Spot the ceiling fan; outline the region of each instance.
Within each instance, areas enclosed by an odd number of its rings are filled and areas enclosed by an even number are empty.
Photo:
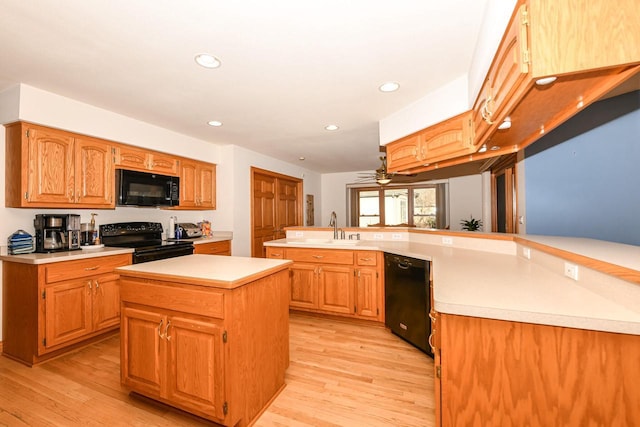
[[[381,161],[381,165],[374,173],[364,174],[360,174],[359,182],[365,182],[373,180],[380,185],[386,185],[390,183],[394,174],[392,173],[387,172],[386,156],[380,156],[379,158]]]

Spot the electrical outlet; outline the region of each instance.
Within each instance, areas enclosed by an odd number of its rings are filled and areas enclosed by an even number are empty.
[[[393,233],[391,237],[392,237],[393,240],[400,240],[401,238],[401,234],[397,233]]]
[[[304,232],[300,231],[296,231],[295,233],[295,237],[303,237]]]
[[[375,240],[382,240],[383,238],[383,234],[381,233],[374,233],[373,238]]]
[[[445,245],[452,245],[453,243],[453,238],[451,237],[442,237],[442,244]]]
[[[523,247],[522,250],[522,256],[527,259],[531,259],[531,249],[526,247]]]
[[[577,281],[578,279],[578,272],[579,270],[577,265],[571,263],[565,262],[564,265],[564,272],[565,276]]]

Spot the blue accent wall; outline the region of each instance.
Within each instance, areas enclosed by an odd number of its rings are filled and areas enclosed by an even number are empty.
[[[640,246],[640,90],[595,103],[529,147],[525,151],[525,185],[527,234],[584,237]]]

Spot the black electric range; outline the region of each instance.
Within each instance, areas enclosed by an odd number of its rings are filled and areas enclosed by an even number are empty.
[[[126,247],[134,249],[133,258],[133,264],[193,254],[194,248],[192,241],[166,241],[162,240],[162,236],[163,228],[161,223],[151,222],[124,222],[100,225],[100,235],[101,241],[105,246],[114,247]]]

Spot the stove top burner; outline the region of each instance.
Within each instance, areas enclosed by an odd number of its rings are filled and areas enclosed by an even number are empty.
[[[147,222],[126,222],[122,223],[105,224],[100,226],[100,233],[102,242],[105,246],[134,248],[133,262],[138,263],[184,255],[192,254],[194,250],[192,241],[162,241],[162,235],[163,229],[161,223]]]

